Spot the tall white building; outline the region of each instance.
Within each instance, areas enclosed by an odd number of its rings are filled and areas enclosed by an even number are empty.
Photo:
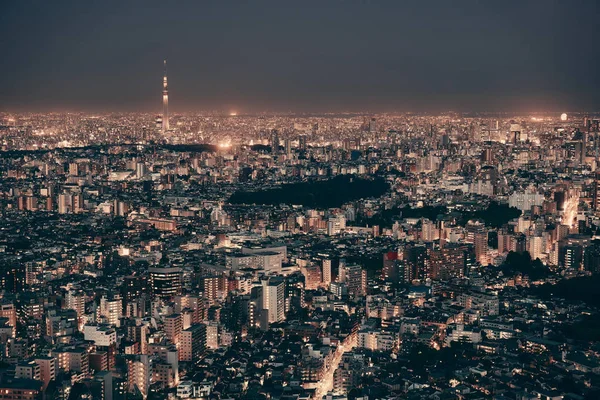
[[[543,242],[543,238],[540,236],[532,236],[528,238],[527,249],[530,254],[532,259],[534,260],[542,257],[542,254],[544,249]]]
[[[100,346],[109,346],[116,343],[117,338],[115,329],[109,326],[103,325],[85,325],[83,330],[84,334],[84,339],[87,341],[92,341],[95,345]]]
[[[332,280],[331,279],[331,263],[332,265],[331,259],[324,259],[322,262],[322,280],[324,284],[328,287]]]
[[[100,301],[99,315],[103,318],[103,322],[112,325],[119,327],[120,325],[120,319],[122,316],[122,301],[120,297],[116,296],[110,300],[105,296],[103,296]]]
[[[376,351],[389,351],[393,349],[395,345],[396,341],[394,334],[388,332],[380,331],[368,330],[358,332],[358,347]]]
[[[71,212],[73,207],[72,204],[72,198],[70,194],[60,194],[58,197],[58,212],[61,214],[65,214]]]
[[[339,215],[329,219],[327,225],[327,234],[331,236],[340,234],[346,227],[346,217],[343,215]]]
[[[542,206],[544,199],[544,195],[537,193],[513,193],[509,198],[509,206],[514,207],[522,211],[530,211],[532,206]]]
[[[270,277],[272,278],[262,280],[262,308],[267,314],[267,319],[269,323],[278,322],[285,320],[285,300],[284,296],[285,292],[285,281],[279,277]]]

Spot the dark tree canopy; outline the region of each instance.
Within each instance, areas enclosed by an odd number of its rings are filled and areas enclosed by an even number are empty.
[[[373,180],[360,178],[348,175],[344,175],[327,180],[286,184],[276,188],[251,192],[247,191],[238,191],[230,197],[229,202],[233,204],[259,204],[276,205],[281,204],[300,205],[319,208],[328,208],[339,207],[348,202],[362,198],[379,197],[389,190],[389,185],[382,179]]]

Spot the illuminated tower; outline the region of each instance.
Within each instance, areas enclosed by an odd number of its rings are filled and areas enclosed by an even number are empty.
[[[163,107],[162,130],[165,134],[169,129],[169,124],[168,101],[168,95],[167,72],[167,64],[165,59],[164,61],[164,66],[163,89]]]

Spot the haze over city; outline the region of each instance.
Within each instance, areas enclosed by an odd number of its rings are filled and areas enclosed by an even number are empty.
[[[164,58],[169,60],[174,110],[189,112],[238,110],[242,113],[271,112],[330,112],[489,111],[534,112],[591,111],[600,105],[598,39],[598,4],[594,1],[506,1],[493,3],[467,0],[458,4],[446,1],[255,1],[180,1],[175,4],[155,0],[142,2],[38,2],[26,1],[4,2],[0,14],[0,38],[4,61],[0,66],[0,109],[15,111],[155,111],[155,81]]]

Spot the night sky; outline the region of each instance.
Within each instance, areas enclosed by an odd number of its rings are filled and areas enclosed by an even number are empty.
[[[450,0],[430,1],[337,0],[221,1],[33,1],[0,1],[0,110],[160,111],[161,107],[162,59],[169,59],[170,108],[174,114],[180,111],[296,112],[355,111],[387,112],[396,111],[597,111],[600,107],[600,2],[595,0],[483,1]]]

